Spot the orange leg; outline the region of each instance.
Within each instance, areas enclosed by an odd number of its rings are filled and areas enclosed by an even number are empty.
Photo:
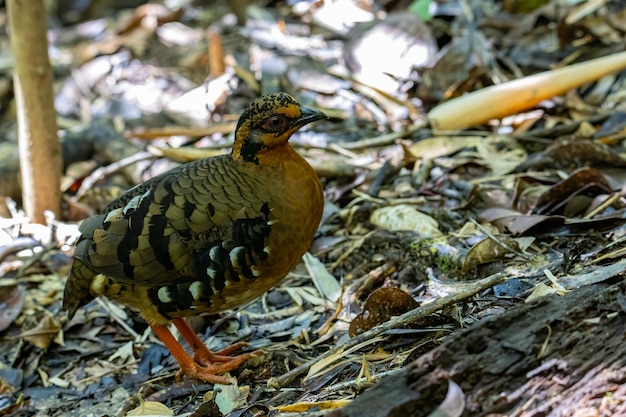
[[[231,361],[238,357],[232,357],[226,356],[249,345],[244,342],[236,343],[226,348],[214,353],[206,347],[206,346],[183,318],[177,318],[172,320],[173,323],[190,346],[194,353],[193,359],[202,365],[208,365],[217,362],[226,363]]]
[[[181,367],[176,379],[180,379],[183,375],[210,383],[230,384],[229,379],[221,375],[238,367],[249,358],[258,356],[258,352],[247,353],[233,357],[228,357],[224,360],[209,362],[200,365],[189,356],[173,336],[166,325],[150,325],[153,331],[170,351]],[[176,328],[187,327],[187,335],[183,334],[188,341],[189,334],[193,334],[202,347],[204,345],[183,320],[184,325],[180,325],[175,320]],[[212,358],[222,359],[223,357],[213,354],[205,347],[203,348],[208,352]],[[193,348],[197,341],[194,340],[189,342],[195,352],[197,346]],[[200,356],[204,356],[201,352]]]

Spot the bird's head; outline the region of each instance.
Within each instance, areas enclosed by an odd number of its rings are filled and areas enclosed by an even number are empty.
[[[232,155],[236,161],[259,163],[259,157],[285,145],[293,133],[303,126],[314,121],[327,118],[325,114],[321,111],[301,106],[292,96],[282,92],[267,95],[260,98],[251,103],[242,114],[237,125]]]

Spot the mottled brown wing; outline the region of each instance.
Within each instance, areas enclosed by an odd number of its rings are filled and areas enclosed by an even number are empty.
[[[261,262],[265,241],[269,233],[269,207],[267,202],[256,196],[253,179],[243,177],[234,166],[230,156],[207,159],[184,165],[155,178],[132,189],[109,205],[102,214],[85,220],[80,229],[82,236],[75,249],[75,256],[94,271],[112,277],[121,282],[141,285],[158,286],[217,277],[222,281],[227,274],[239,273],[252,276],[253,272],[246,266]]]

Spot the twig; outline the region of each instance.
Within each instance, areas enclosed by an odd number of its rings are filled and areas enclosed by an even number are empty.
[[[116,322],[123,328],[133,337],[135,341],[139,340],[139,335],[122,319],[116,314],[110,306],[109,301],[100,297],[96,298],[96,302],[102,306],[109,314],[112,319]]]
[[[341,148],[348,150],[355,150],[368,149],[376,147],[388,145],[394,143],[398,139],[408,136],[412,134],[423,127],[422,125],[418,125],[416,124],[408,127],[398,132],[393,132],[388,134],[384,134],[379,136],[348,143],[341,143]]]
[[[356,387],[367,388],[383,378],[387,376],[395,374],[399,372],[401,368],[398,368],[372,375],[369,381],[366,377],[360,377],[362,378],[346,381],[329,386],[324,389],[324,393],[332,393],[339,392],[343,391],[347,389],[352,389]]]
[[[361,294],[368,289],[373,287],[376,282],[382,281],[396,271],[396,266],[389,262],[388,262],[373,269],[366,274],[354,280],[345,290],[342,296],[342,301],[344,305],[348,306],[358,299]]]
[[[370,237],[375,231],[370,231],[366,235],[361,237],[352,243],[352,244],[348,250],[344,251],[338,258],[334,263],[327,268],[330,273],[337,267],[343,263],[349,256],[351,254],[362,246],[366,239]]]
[[[120,160],[107,166],[96,169],[92,174],[85,178],[76,194],[77,198],[83,195],[88,190],[92,188],[96,182],[117,171],[127,166],[148,158],[154,157],[153,153],[145,152],[139,152],[126,158]]]
[[[228,121],[230,122],[219,123],[215,123],[209,126],[203,127],[185,127],[175,126],[159,128],[146,129],[136,130],[126,133],[126,138],[135,138],[145,140],[151,140],[165,137],[178,136],[201,137],[210,135],[216,133],[229,134],[235,130],[236,122]],[[218,149],[232,147],[232,143],[209,146],[212,149]]]
[[[472,223],[483,233],[490,239],[504,249],[524,259],[525,260],[529,260],[531,257],[525,254],[520,251],[516,250],[506,243],[499,239],[491,233],[483,226],[473,219],[469,219],[471,223]]]
[[[400,316],[394,318],[361,334],[342,345],[332,348],[321,355],[299,366],[279,377],[271,380],[271,386],[274,387],[278,386],[282,387],[290,383],[299,375],[309,370],[313,365],[322,360],[341,351],[349,349],[363,342],[379,336],[386,331],[397,328],[406,326],[414,322],[423,317],[442,309],[447,306],[460,302],[484,290],[502,282],[509,276],[516,275],[513,273],[509,273],[505,270],[480,280],[475,281],[470,287],[461,290],[457,293],[439,298],[430,303],[423,305]]]
[[[87,383],[94,380],[100,379],[105,376],[113,372],[118,372],[123,369],[127,368],[130,366],[138,364],[141,360],[136,360],[120,365],[115,365],[112,367],[104,370],[96,374],[91,375],[75,382],[74,385],[78,386],[78,385]],[[101,361],[109,364],[109,362]]]
[[[586,215],[584,217],[585,221],[593,218],[600,213],[610,206],[617,202],[624,197],[623,193],[619,192],[614,193],[596,208]]]

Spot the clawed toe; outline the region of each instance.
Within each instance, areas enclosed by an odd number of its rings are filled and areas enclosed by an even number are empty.
[[[196,379],[210,383],[231,384],[230,379],[222,375],[222,374],[236,369],[248,359],[259,356],[262,352],[257,351],[253,352],[247,353],[232,357],[211,354],[214,361],[201,364],[195,362],[185,367],[181,367],[176,376],[176,380],[181,380],[184,375]]]
[[[244,342],[238,342],[219,351],[213,352],[207,348],[201,348],[196,350],[194,354],[193,359],[198,363],[204,366],[207,366],[214,363],[226,363],[232,360],[237,357],[230,357],[231,354],[248,346],[248,343]]]

